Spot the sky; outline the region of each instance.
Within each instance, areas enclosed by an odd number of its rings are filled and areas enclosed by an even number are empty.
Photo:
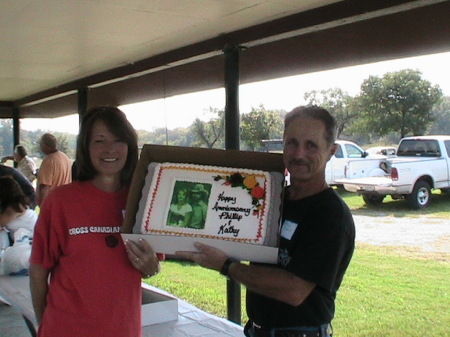
[[[382,76],[386,73],[406,69],[418,70],[422,72],[422,78],[429,81],[433,85],[439,85],[445,95],[450,97],[450,75],[448,69],[450,62],[450,52],[375,63],[307,74],[241,85],[239,90],[240,114],[250,112],[252,107],[256,108],[263,104],[266,109],[282,109],[288,111],[299,105],[304,104],[303,96],[305,92],[315,90],[319,91],[334,88],[340,88],[352,96],[357,95],[363,81],[371,75]],[[201,92],[123,106],[120,107],[126,114],[131,123],[136,129],[151,131],[157,128],[166,127],[170,129],[190,126],[196,117],[207,121],[209,107],[220,109],[224,109],[225,103],[225,92],[223,88]],[[21,119],[21,128],[27,130],[36,130],[68,132],[74,134],[78,134],[78,114],[54,119]]]

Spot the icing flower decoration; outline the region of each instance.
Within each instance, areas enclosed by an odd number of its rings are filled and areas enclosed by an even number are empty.
[[[219,175],[214,177],[214,181],[225,180],[224,185],[234,187],[240,187],[247,190],[252,198],[252,203],[254,208],[253,215],[258,216],[259,212],[262,207],[261,200],[264,199],[265,191],[259,184],[256,179],[254,175],[247,176],[243,176],[239,173],[235,173],[229,176],[221,176]]]
[[[252,175],[253,176],[248,176],[244,178],[243,184],[249,189],[250,189],[254,188],[257,184],[256,178]]]
[[[251,189],[251,195],[253,198],[260,199],[264,197],[264,192],[265,192],[263,188],[262,188],[258,185]]]
[[[227,179],[231,184],[232,187],[237,187],[242,185],[244,181],[244,177],[239,173],[234,173]]]

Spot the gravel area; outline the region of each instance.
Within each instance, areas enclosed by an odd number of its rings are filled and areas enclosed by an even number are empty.
[[[423,252],[450,253],[450,219],[445,219],[431,218],[424,216],[413,218],[409,218],[390,216],[368,216],[354,215],[356,231],[356,241],[376,245],[404,247],[416,248]]]

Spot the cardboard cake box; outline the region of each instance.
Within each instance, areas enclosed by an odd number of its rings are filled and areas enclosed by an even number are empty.
[[[125,215],[123,233],[131,233],[135,224],[147,172],[148,165],[153,162],[164,163],[162,162],[183,163],[229,167],[278,172],[284,175],[284,166],[281,154],[275,153],[257,152],[183,147],[156,145],[144,145],[140,157],[130,188]],[[266,263],[277,263],[278,248],[261,245],[249,244],[217,239],[182,237],[182,236],[152,234],[121,234],[126,239],[137,240],[141,238],[147,241],[156,252],[172,255],[177,251],[197,251],[193,244],[198,241],[216,247],[222,250],[229,256],[237,260]]]
[[[146,326],[151,325],[177,320],[178,318],[178,303],[176,298],[171,297],[164,294],[153,291],[143,286],[142,289],[142,326]]]

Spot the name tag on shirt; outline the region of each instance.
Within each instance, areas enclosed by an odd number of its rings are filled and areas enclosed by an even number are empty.
[[[294,233],[297,228],[298,224],[294,222],[287,220],[286,219],[283,223],[281,230],[281,237],[282,237],[290,241]]]

